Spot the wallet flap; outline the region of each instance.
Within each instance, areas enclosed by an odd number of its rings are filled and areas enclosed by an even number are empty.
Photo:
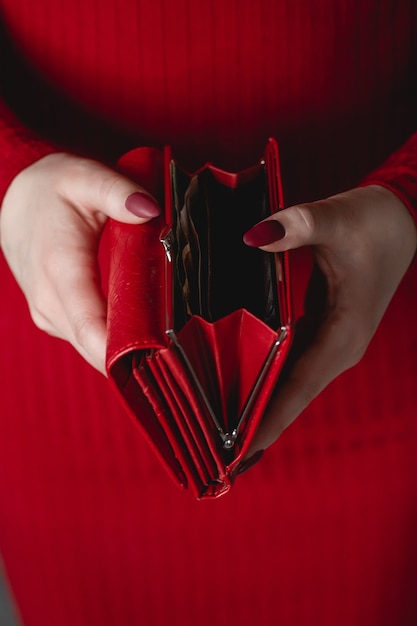
[[[108,324],[107,367],[109,371],[117,361],[135,350],[162,347],[168,342],[165,333],[166,326],[165,277],[165,255],[159,237],[165,223],[161,217],[140,225],[125,224],[110,220],[108,226],[108,243],[110,259],[108,298]],[[163,178],[164,174],[162,153],[152,148],[139,148],[129,152],[119,160],[118,167],[120,171],[134,180],[152,193],[159,201],[163,203]]]
[[[166,345],[167,341],[165,333],[165,262],[163,250],[158,240],[158,234],[161,229],[161,220],[158,218],[140,226],[141,227],[112,222],[109,228],[110,250],[111,256],[108,299],[108,337],[107,362],[110,369],[115,360],[134,350],[156,348]],[[137,314],[140,306],[141,314]]]
[[[109,379],[127,412],[141,428],[145,437],[173,479],[182,487],[186,487],[188,483],[175,449],[164,427],[164,409],[152,402],[151,394],[142,394],[134,375],[134,366],[138,353],[152,349],[161,348],[167,344],[165,306],[165,253],[158,239],[165,220],[161,217],[139,226],[119,223],[113,220],[108,221],[106,236],[109,253],[108,305],[107,322],[108,330],[106,364]],[[151,148],[140,148],[127,153],[119,160],[118,169],[149,191],[163,204],[163,158],[160,152]]]

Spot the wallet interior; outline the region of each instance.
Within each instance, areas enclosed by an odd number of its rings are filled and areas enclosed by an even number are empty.
[[[277,256],[243,244],[243,234],[257,222],[270,215],[265,168],[261,165],[248,171],[242,177],[226,179],[219,177],[214,169],[207,168],[191,176],[181,170],[172,163],[171,176],[172,185],[174,253],[172,259],[174,328],[179,331],[193,314],[200,316],[207,321],[214,322],[239,309],[245,309],[276,330],[281,325],[277,290]]]

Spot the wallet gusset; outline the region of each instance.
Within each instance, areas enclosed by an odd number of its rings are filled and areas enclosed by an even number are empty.
[[[277,144],[270,139],[263,159],[255,166],[239,173],[228,173],[208,164],[193,175],[183,171],[172,158],[169,148],[162,154],[152,149],[142,148],[127,153],[119,162],[120,169],[150,191],[165,207],[165,215],[140,226],[127,225],[111,221],[109,228],[111,254],[109,283],[107,369],[109,378],[128,412],[138,423],[161,460],[179,485],[191,488],[197,498],[217,497],[229,490],[256,431],[286,359],[292,339],[292,319],[288,253],[273,254],[246,247],[241,238],[250,226],[283,207]]]

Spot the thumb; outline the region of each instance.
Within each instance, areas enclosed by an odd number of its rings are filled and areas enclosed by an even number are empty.
[[[71,169],[67,169],[66,183],[63,187],[63,194],[70,204],[76,202],[78,210],[88,217],[109,217],[120,222],[134,224],[143,223],[161,214],[161,208],[155,198],[145,189],[127,177],[112,169],[98,162],[86,159],[73,163]]]
[[[243,240],[248,246],[261,248],[270,252],[278,252],[306,246],[318,245],[329,240],[335,227],[335,219],[329,219],[331,209],[329,201],[324,200],[313,203],[298,205],[280,211],[258,223],[245,233]]]

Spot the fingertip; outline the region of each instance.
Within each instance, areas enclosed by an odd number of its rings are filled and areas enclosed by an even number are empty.
[[[154,198],[145,192],[137,191],[130,194],[125,201],[125,208],[132,214],[139,218],[150,219],[157,217],[161,214],[161,208]]]
[[[257,224],[244,234],[243,239],[245,244],[251,247],[259,247],[268,245],[284,238],[286,234],[285,229],[281,223],[275,219],[269,219]]]

